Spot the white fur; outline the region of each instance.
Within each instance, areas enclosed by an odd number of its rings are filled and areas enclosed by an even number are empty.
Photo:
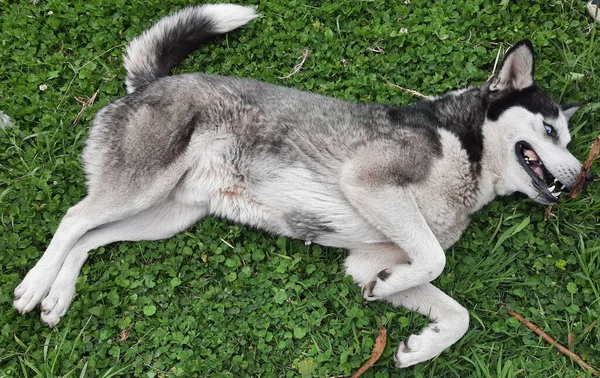
[[[235,5],[236,4],[213,4],[201,6],[199,11],[208,16],[215,21],[216,25],[215,31],[219,33],[225,33],[242,26],[258,16],[257,10],[251,7]],[[185,8],[191,12],[194,12],[196,8]]]
[[[489,160],[491,164],[489,171],[495,174],[494,182],[495,192],[499,195],[506,195],[517,191],[525,194],[533,199],[538,199],[541,195],[533,185],[531,179],[518,162],[514,147],[517,142],[523,140],[530,144],[543,162],[547,170],[562,183],[572,187],[581,167],[581,162],[569,152],[566,147],[570,140],[566,117],[562,113],[555,119],[543,119],[542,115],[533,113],[521,107],[512,107],[503,113],[496,122],[488,121],[484,126],[484,135],[487,140],[486,144],[493,158]],[[558,143],[546,135],[545,122],[554,126],[559,136]]]
[[[393,295],[385,299],[394,305],[416,311],[430,318],[432,322],[416,335],[412,335],[399,345],[395,354],[396,366],[404,368],[430,359],[438,355],[461,338],[467,332],[469,323],[469,312],[453,299],[431,284],[427,283]]]

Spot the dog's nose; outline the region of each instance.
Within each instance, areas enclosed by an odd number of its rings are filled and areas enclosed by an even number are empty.
[[[589,185],[593,180],[593,176],[591,172],[589,170],[586,174],[585,178],[584,185],[585,186]]]

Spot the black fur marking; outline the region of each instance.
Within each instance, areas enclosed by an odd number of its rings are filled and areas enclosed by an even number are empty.
[[[424,149],[434,153],[434,156],[442,156],[442,147],[440,137],[436,130],[437,122],[433,115],[424,109],[420,108],[419,104],[424,104],[428,101],[422,101],[411,106],[397,107],[389,108],[387,113],[392,125],[402,128],[403,127],[408,127],[421,134],[427,142],[428,146],[423,146]]]
[[[169,141],[163,156],[165,161],[169,163],[173,161],[185,151],[196,128],[202,117],[201,113],[197,112],[183,125],[174,131]]]
[[[404,340],[402,344],[403,344],[402,351],[406,353],[410,353],[412,351],[408,345],[409,338],[412,336],[410,335],[408,336],[407,336],[405,340]]]
[[[304,211],[298,209],[284,215],[284,219],[291,231],[291,235],[292,237],[304,240],[313,240],[324,234],[335,232],[335,229],[331,226],[331,222],[323,219],[323,217],[318,214]]]
[[[195,17],[192,19],[179,19],[177,27],[170,29],[171,33],[167,38],[160,39],[157,54],[159,58],[161,68],[167,70],[167,72],[161,72],[162,76],[166,76],[170,68],[179,63],[184,59],[200,45],[217,35],[214,29],[214,24],[210,18],[204,17]]]
[[[402,367],[402,363],[398,360],[398,357],[397,357],[401,350],[402,342],[396,349],[395,353],[394,354],[394,359],[396,363],[395,365],[397,368],[401,368]]]
[[[364,286],[362,291],[363,297],[365,296],[365,292],[367,292],[368,296],[367,294],[368,297],[373,297],[373,290],[376,285],[377,281],[373,280],[374,281],[371,281]]]
[[[583,105],[582,104],[578,102],[576,102],[572,103],[564,104],[560,105],[562,111],[564,112],[572,108],[577,107],[575,108],[579,108]]]
[[[170,68],[178,64],[201,45],[219,34],[214,31],[214,23],[210,18],[204,17],[180,18],[177,22],[178,26],[170,29],[166,36],[153,40],[154,44],[154,51],[158,61],[156,65],[151,66],[152,71],[140,71],[131,69],[127,77],[133,86],[137,91],[146,86],[157,79],[168,75]]]
[[[395,108],[389,110],[390,119],[401,127],[410,127],[423,132],[432,143],[429,147],[437,156],[441,156],[442,150],[440,137],[436,130],[443,129],[450,131],[458,137],[462,146],[466,151],[474,173],[478,174],[481,169],[480,163],[483,155],[483,141],[482,126],[485,120],[484,114],[487,103],[484,92],[479,88],[474,88],[457,95],[450,94],[433,100],[424,100],[407,107]]]
[[[504,112],[512,107],[520,106],[531,112],[541,114],[546,118],[555,118],[559,115],[559,110],[556,104],[541,90],[535,84],[520,91],[517,91],[510,93],[495,100],[491,103],[487,113],[488,118],[493,121],[497,121]]]
[[[377,274],[377,278],[384,282],[388,279],[391,274],[390,270],[388,269],[384,269]]]

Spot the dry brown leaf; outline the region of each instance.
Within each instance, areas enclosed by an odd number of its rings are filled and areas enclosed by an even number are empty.
[[[118,340],[119,342],[123,342],[127,341],[129,337],[127,329],[122,329],[120,333],[119,332]]]
[[[598,135],[595,140],[592,146],[589,154],[581,169],[580,173],[575,184],[572,188],[570,194],[571,198],[576,198],[582,189],[584,184],[586,175],[590,170],[593,161],[597,158],[600,153],[600,135]]]
[[[380,327],[379,334],[375,342],[373,349],[372,355],[368,361],[360,367],[360,368],[351,378],[356,378],[360,376],[368,370],[381,356],[386,345],[386,336],[387,330],[381,323]]]

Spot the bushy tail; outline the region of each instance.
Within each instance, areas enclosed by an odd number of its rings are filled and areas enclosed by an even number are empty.
[[[164,17],[140,36],[133,40],[127,47],[123,62],[127,72],[126,80],[127,90],[129,94],[168,74],[171,67],[179,63],[189,54],[210,38],[237,28],[247,23],[258,15],[254,8],[230,4],[211,4],[207,5],[187,7],[170,16]]]

